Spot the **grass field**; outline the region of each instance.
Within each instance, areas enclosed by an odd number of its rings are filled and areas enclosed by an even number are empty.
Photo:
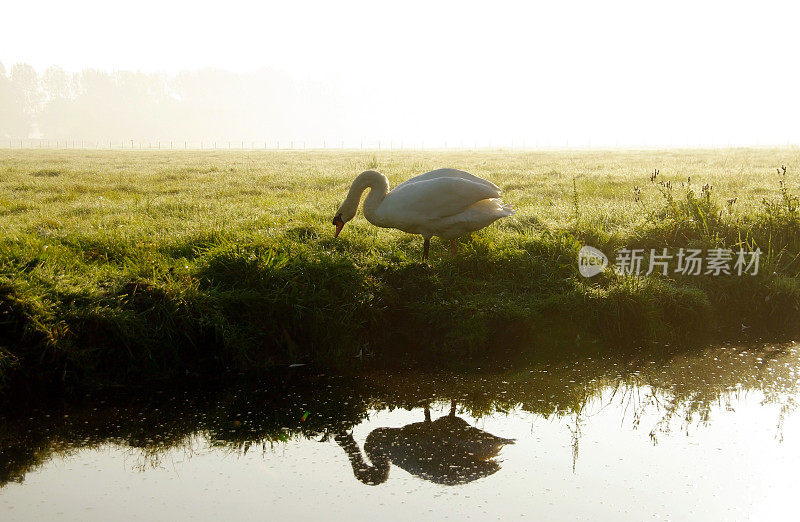
[[[654,345],[686,345],[745,335],[771,338],[797,334],[800,315],[800,214],[798,206],[800,150],[749,150],[600,152],[206,151],[0,151],[0,375],[5,383],[120,383],[220,371],[257,369],[309,359],[321,362],[348,361],[362,349],[376,361],[397,353],[444,361],[482,360],[486,356],[553,356],[588,349],[635,350]],[[430,263],[421,264],[422,239],[368,224],[360,213],[334,241],[331,219],[355,175],[368,168],[383,171],[394,185],[414,175],[448,165],[495,181],[518,213],[462,241],[454,258],[434,239]],[[608,271],[590,280],[579,277],[575,254],[584,243],[610,254],[619,248],[760,248],[763,253],[758,276],[620,276]]]

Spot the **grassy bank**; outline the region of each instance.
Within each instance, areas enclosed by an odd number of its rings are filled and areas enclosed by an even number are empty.
[[[4,382],[119,383],[235,369],[257,369],[309,359],[327,363],[348,361],[362,349],[376,361],[398,354],[445,361],[479,359],[487,355],[540,357],[566,354],[596,346],[616,350],[636,350],[654,344],[696,344],[721,337],[796,335],[800,317],[800,218],[797,202],[799,150],[760,150],[643,152],[314,152],[0,151],[0,375]],[[359,215],[334,241],[330,219],[355,175],[370,167],[386,173],[393,185],[414,175],[441,166],[458,167],[496,182],[518,213],[463,241],[454,259],[435,240],[430,263],[420,264],[422,240],[401,232],[373,227]],[[608,271],[587,281],[578,274],[575,254],[586,243],[611,255],[619,248],[740,248],[763,251],[758,275],[624,277]]]

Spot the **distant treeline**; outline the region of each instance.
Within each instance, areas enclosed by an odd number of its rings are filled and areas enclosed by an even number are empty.
[[[90,69],[77,73],[67,72],[58,67],[50,67],[41,74],[28,64],[15,64],[8,70],[0,62],[0,138],[40,138],[50,140],[141,140],[160,139],[199,140],[291,140],[299,136],[315,137],[321,128],[335,131],[343,118],[335,112],[343,105],[336,102],[337,93],[307,81],[299,82],[284,73],[267,70],[239,74],[215,69],[181,72],[174,75],[125,71],[108,72]]]

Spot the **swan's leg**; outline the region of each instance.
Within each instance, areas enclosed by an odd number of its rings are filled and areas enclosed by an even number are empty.
[[[452,399],[451,402],[451,406],[449,415],[450,417],[454,417],[456,413],[456,399]]]
[[[430,238],[428,237],[424,239],[423,262],[424,261],[428,259],[430,244]]]
[[[455,256],[457,253],[457,245],[455,239],[450,239],[450,250],[452,255]]]
[[[431,416],[430,412],[429,405],[426,403],[424,407],[424,413],[425,421],[427,422],[431,422]]]

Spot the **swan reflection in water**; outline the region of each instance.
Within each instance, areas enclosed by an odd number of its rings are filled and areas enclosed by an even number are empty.
[[[376,428],[367,437],[363,448],[372,465],[366,463],[356,442],[351,434],[342,433],[335,436],[335,441],[346,451],[356,478],[365,484],[374,485],[381,484],[388,479],[391,463],[418,477],[440,484],[451,485],[464,484],[493,474],[501,467],[495,459],[503,445],[514,443],[514,439],[498,437],[469,425],[466,421],[456,416],[456,403],[453,399],[449,414],[432,421],[428,405],[424,409],[425,421],[410,424],[400,428]]]

